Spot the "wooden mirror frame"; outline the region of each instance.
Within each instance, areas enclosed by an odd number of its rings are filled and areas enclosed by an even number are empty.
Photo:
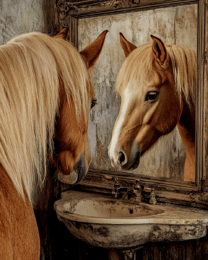
[[[102,170],[90,169],[85,179],[78,185],[73,187],[74,189],[94,191],[110,194],[114,188],[114,178],[118,177],[121,187],[133,184],[137,178],[143,187],[143,195],[146,202],[149,199],[151,190],[154,186],[156,197],[158,202],[165,202],[196,207],[208,208],[208,66],[207,62],[208,48],[208,0],[95,0],[75,1],[59,0],[56,5],[57,15],[61,27],[69,28],[68,40],[78,48],[78,19],[106,15],[111,15],[120,13],[135,12],[160,8],[192,4],[197,4],[198,8],[197,46],[197,80],[196,97],[197,97],[196,106],[196,182],[192,183],[170,180],[163,178],[148,177],[143,175],[128,173],[123,173]],[[61,184],[62,191],[70,187],[66,184]]]

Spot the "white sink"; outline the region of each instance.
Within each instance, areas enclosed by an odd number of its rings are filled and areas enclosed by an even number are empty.
[[[60,221],[64,222],[71,233],[79,239],[91,245],[106,248],[113,248],[117,249],[137,247],[148,242],[173,241],[178,241],[201,238],[206,235],[206,227],[208,224],[208,215],[207,211],[171,206],[151,205],[143,203],[137,204],[131,204],[126,201],[112,198],[98,194],[92,193],[73,191],[62,192],[62,199],[55,202],[54,207]]]

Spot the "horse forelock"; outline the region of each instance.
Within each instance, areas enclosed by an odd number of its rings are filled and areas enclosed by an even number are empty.
[[[140,94],[142,94],[145,86],[152,77],[152,73],[155,68],[153,64],[154,57],[152,54],[152,43],[148,43],[136,49],[127,57],[122,66],[117,77],[116,86],[116,91],[121,94],[128,85],[133,89],[136,88],[140,90]],[[175,82],[175,88],[178,93],[180,98],[184,97],[188,104],[195,104],[195,95],[197,71],[196,66],[196,52],[186,47],[175,45],[166,45],[166,47],[169,57],[171,60]],[[166,70],[165,65],[160,68]]]
[[[6,44],[0,47],[0,93],[1,97],[0,104],[0,163],[9,176],[18,192],[24,197],[25,191],[32,202],[35,180],[39,184],[43,183],[46,174],[47,166],[47,154],[52,155],[53,151],[53,139],[55,131],[54,127],[56,117],[59,112],[59,105],[61,101],[59,95],[59,84],[61,79],[68,100],[73,100],[76,110],[77,120],[87,122],[88,118],[89,94],[92,89],[86,67],[78,51],[69,43],[61,39],[55,39],[42,33],[31,33],[17,37]]]

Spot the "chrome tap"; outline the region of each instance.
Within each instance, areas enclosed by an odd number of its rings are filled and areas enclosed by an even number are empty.
[[[132,201],[130,202],[135,202],[140,203],[142,200],[142,189],[140,185],[139,184],[139,180],[136,180],[135,184],[131,186],[124,187],[120,187],[120,185],[117,177],[113,180],[115,181],[114,186],[114,191],[112,193],[114,196],[114,198],[118,198],[120,195],[121,194],[122,199]]]
[[[132,195],[130,198],[131,201],[140,203],[141,201],[142,203],[142,188],[139,184],[139,180],[136,180],[135,185],[134,184],[133,189],[130,190],[126,193]]]
[[[114,182],[115,180],[114,185],[114,191],[112,191],[112,195],[113,194],[115,198],[117,198],[119,194],[123,194],[123,192],[127,191],[128,188],[126,187],[120,187],[120,185],[118,181],[118,180],[117,176],[115,179],[114,177]]]
[[[150,198],[149,203],[155,205],[157,204],[157,201],[155,195],[154,188],[151,188]]]

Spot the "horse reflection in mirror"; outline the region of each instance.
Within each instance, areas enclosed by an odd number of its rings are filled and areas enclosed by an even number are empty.
[[[124,170],[128,170],[137,168],[139,164],[140,158],[160,137],[168,134],[177,126],[184,145],[186,150],[186,157],[184,169],[184,181],[195,181],[195,92],[197,72],[196,67],[196,52],[188,48],[175,45],[166,45],[158,38],[151,35],[153,41],[138,48],[134,45],[126,40],[124,36],[120,33],[120,41],[126,58],[121,68],[117,78],[116,89],[121,98],[121,104],[120,111],[114,126],[112,137],[109,147],[109,155],[113,167]]]
[[[86,174],[91,160],[88,151],[88,135],[87,135],[89,112],[96,102],[95,95],[89,77],[88,70],[94,65],[101,51],[107,31],[103,32],[96,40],[79,53],[69,42],[65,41],[68,30],[64,29],[54,38],[41,33],[31,33],[22,35],[13,39],[6,44],[0,47],[0,140],[0,259],[14,260],[40,260],[40,242],[38,230],[32,206],[33,195],[38,184],[44,183],[47,161],[51,160],[63,175],[75,174],[74,182],[80,182]]]

